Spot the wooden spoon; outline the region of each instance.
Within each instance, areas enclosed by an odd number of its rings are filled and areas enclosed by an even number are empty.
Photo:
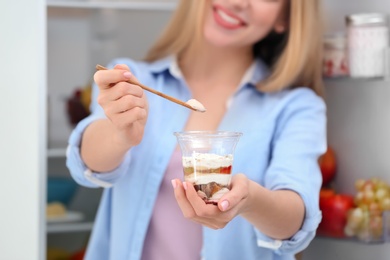
[[[199,112],[205,112],[206,110],[204,106],[200,102],[195,99],[191,99],[186,102],[184,102],[175,98],[158,91],[155,90],[140,83],[136,82],[132,80],[128,80],[129,83],[140,86],[143,89],[157,95],[162,97],[170,101],[183,106],[192,110]],[[105,67],[98,64],[96,67],[97,70],[108,70]]]

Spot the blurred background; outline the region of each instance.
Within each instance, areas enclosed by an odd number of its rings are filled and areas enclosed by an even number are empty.
[[[89,114],[90,90],[96,63],[106,65],[113,57],[129,57],[140,60],[163,28],[177,4],[177,0],[108,1],[100,0],[30,0],[0,2],[1,61],[0,67],[2,100],[0,104],[0,173],[2,177],[0,192],[2,211],[0,218],[0,259],[20,260],[29,259],[81,259],[92,228],[102,189],[86,189],[75,184],[65,166],[67,140],[75,124]],[[367,213],[372,201],[380,203],[390,197],[390,190],[386,185],[390,183],[390,139],[388,134],[390,130],[389,47],[388,36],[390,5],[389,0],[322,0],[326,30],[324,36],[324,78],[328,111],[328,137],[329,147],[332,151],[330,162],[323,162],[323,174],[332,175],[323,188],[334,201],[323,204],[323,211],[329,210],[330,224],[324,226],[324,232],[318,235],[300,258],[307,259],[388,259],[390,249],[388,245],[390,220],[380,215],[379,229],[372,227],[370,215],[364,219],[367,224],[355,224],[362,228],[345,233],[346,226],[353,226],[355,220],[349,219],[348,211],[358,208]],[[379,190],[379,184],[364,188],[357,185],[361,180],[377,183],[385,183],[386,193],[382,201],[373,199],[366,203],[358,197]],[[387,210],[386,205],[380,208],[381,214]],[[334,195],[348,196],[344,200]]]

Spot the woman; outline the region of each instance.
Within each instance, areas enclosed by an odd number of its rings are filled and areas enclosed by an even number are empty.
[[[294,254],[304,249],[313,238],[321,216],[318,206],[318,197],[321,181],[317,159],[326,149],[326,109],[322,98],[321,69],[321,28],[318,0],[182,0],[166,30],[151,49],[143,63],[127,59],[116,59],[109,64],[110,70],[96,72],[93,99],[98,101],[91,104],[92,114],[78,125],[70,138],[67,164],[74,179],[82,185],[90,187],[105,187],[85,259],[156,259],[294,259]],[[235,153],[231,190],[220,199],[217,206],[205,204],[191,185],[181,181],[182,175],[181,157],[173,132],[184,130],[217,130],[239,131],[243,133]],[[137,80],[160,91],[183,100],[195,98],[208,108],[206,113],[193,112],[152,94],[144,92],[140,87],[124,82],[129,79]]]

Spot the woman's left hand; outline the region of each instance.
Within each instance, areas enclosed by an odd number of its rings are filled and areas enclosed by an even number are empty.
[[[249,194],[249,184],[250,180],[243,174],[237,174],[232,177],[230,191],[223,195],[223,197],[218,201],[218,205],[206,204],[203,199],[199,196],[191,183],[183,182],[177,179],[172,180],[175,196],[181,210],[185,218],[192,220],[213,229],[219,229],[223,228],[236,216],[242,213],[246,207]]]

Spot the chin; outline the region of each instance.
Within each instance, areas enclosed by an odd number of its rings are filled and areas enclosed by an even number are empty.
[[[220,35],[216,32],[205,32],[204,35],[204,39],[206,43],[214,47],[221,48],[232,48],[243,47],[243,46],[242,42],[238,43],[237,44],[237,40],[233,40],[231,37],[227,37],[223,35]]]

